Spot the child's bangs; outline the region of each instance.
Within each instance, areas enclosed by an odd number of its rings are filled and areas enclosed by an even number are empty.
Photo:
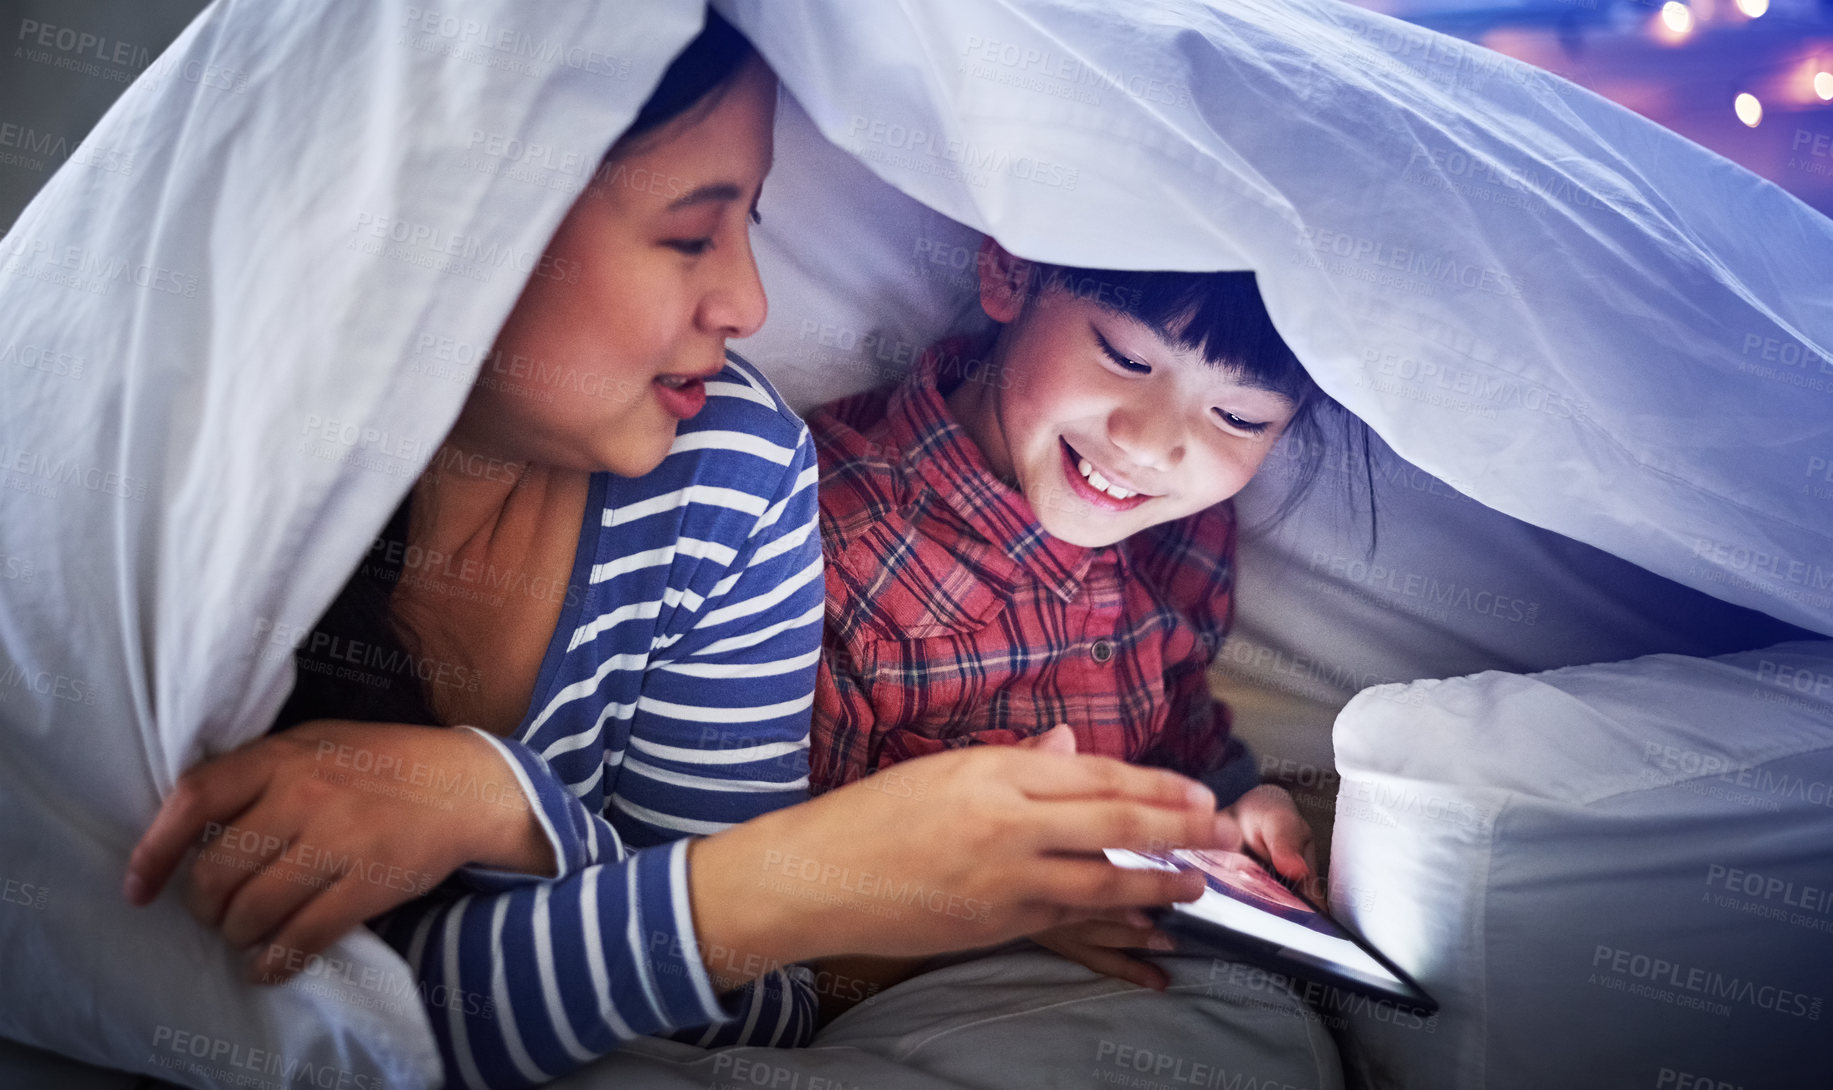
[[[1234,371],[1302,406],[1317,389],[1274,327],[1263,305],[1253,272],[1188,273],[1156,271],[1099,270],[1039,264],[1038,291],[1060,290],[1139,320],[1180,348],[1200,351],[1206,363]]]

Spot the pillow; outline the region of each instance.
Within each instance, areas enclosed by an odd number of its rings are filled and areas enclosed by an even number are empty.
[[[1708,656],[1760,647],[1813,634],[1680,584],[1598,549],[1488,508],[1403,459],[1375,437],[1367,467],[1336,436],[1309,448],[1284,439],[1236,501],[1243,525],[1238,547],[1234,622],[1211,675],[1217,692],[1231,707],[1237,732],[1257,751],[1263,776],[1305,791],[1324,817],[1336,788],[1329,732],[1337,714],[1356,692],[1373,685],[1496,670],[1526,672],[1661,653]],[[1275,521],[1302,460],[1320,464],[1318,478],[1292,511]],[[1376,516],[1372,535],[1365,505],[1372,476]]]
[[[1833,759],[1833,642],[1821,639],[1709,659],[1665,655],[1523,676],[1496,672],[1370,689],[1351,701],[1335,725],[1341,784],[1330,902],[1334,911],[1419,980],[1443,1007],[1431,1031],[1368,1011],[1351,1013],[1345,1061],[1375,1087],[1438,1088],[1650,1087],[1801,1087],[1824,1084],[1833,1058]]]
[[[171,893],[142,909],[131,908],[120,894],[126,852],[117,835],[89,808],[90,793],[50,790],[24,766],[0,760],[0,860],[4,860],[4,895],[0,897],[0,950],[5,952],[7,982],[0,1010],[0,1035],[112,1068],[149,1074],[185,1086],[226,1087],[242,1085],[337,1086],[350,1090],[437,1086],[440,1067],[416,980],[404,962],[374,934],[360,928],[303,965],[300,975],[282,987],[249,985],[241,959],[217,933],[198,924]]]
[[[88,1065],[58,1054],[25,1046],[9,1040],[0,1039],[0,1085],[12,1087],[56,1087],[60,1090],[137,1090],[141,1079],[135,1074]]]

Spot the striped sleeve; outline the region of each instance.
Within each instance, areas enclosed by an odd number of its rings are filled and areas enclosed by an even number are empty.
[[[668,646],[651,660],[632,724],[621,775],[609,805],[617,812],[629,843],[641,845],[715,832],[809,797],[809,720],[825,600],[816,498],[817,469],[810,435],[801,428],[794,448],[747,447],[748,455],[780,470],[782,484],[745,529],[745,543],[695,611],[679,614]],[[812,974],[800,966],[770,972],[725,998],[738,1008],[729,1020],[671,1035],[705,1048],[741,1044],[784,1047],[806,1044],[819,1024]],[[744,963],[743,951],[704,950],[712,962]]]
[[[516,777],[555,856],[556,867],[552,875],[546,877],[473,865],[459,868],[454,877],[476,891],[492,892],[553,878],[564,878],[593,863],[622,860],[627,852],[614,826],[590,810],[540,754],[519,740],[499,737],[474,727],[460,727],[475,732],[495,746]]]
[[[636,1036],[669,1033],[704,1044],[800,1045],[811,1039],[817,1022],[812,974],[802,967],[781,968],[732,993],[715,995],[706,964],[742,954],[703,949],[694,932],[687,880],[688,836],[714,832],[807,797],[808,716],[821,628],[823,591],[812,447],[804,430],[786,445],[723,446],[720,481],[707,483],[700,525],[682,525],[676,539],[726,543],[731,548],[683,550],[672,561],[700,579],[693,597],[683,594],[646,667],[628,738],[615,788],[607,802],[615,822],[592,812],[535,747],[495,738],[534,805],[555,852],[561,876],[551,879],[466,868],[454,881],[372,924],[414,966],[451,1086],[532,1087],[578,1068]],[[655,537],[634,524],[625,532],[633,542]],[[759,463],[726,476],[735,458]],[[755,503],[734,502],[748,486]]]
[[[401,908],[374,925],[414,968],[450,1086],[476,1088],[530,1087],[548,1082],[610,1052],[629,1039],[744,1014],[743,1007],[722,1003],[715,994],[698,951],[688,894],[686,863],[688,841],[682,840],[631,854],[619,862],[590,865],[562,880],[533,882],[500,892],[455,894],[450,885]]]
[[[630,845],[641,847],[689,835],[707,835],[809,797],[809,722],[822,629],[825,594],[816,500],[817,466],[808,432],[801,428],[793,446],[747,455],[754,472],[770,471],[779,482],[760,511],[741,513],[730,507],[711,508],[692,517],[727,524],[720,536],[735,534],[745,542],[716,580],[701,580],[708,588],[696,610],[677,610],[664,640],[650,660],[632,721],[622,771],[609,802]]]

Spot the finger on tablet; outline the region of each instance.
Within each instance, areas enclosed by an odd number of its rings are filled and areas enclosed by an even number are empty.
[[[1279,875],[1289,880],[1303,881],[1311,877],[1313,868],[1305,856],[1284,844],[1274,849],[1271,858]]]
[[[1203,875],[1193,870],[1130,869],[1117,866],[1103,859],[1058,858],[1038,867],[1032,883],[1039,899],[1061,905],[1092,909],[1155,906],[1197,900],[1206,887]]]
[[[1291,880],[1303,880],[1310,877],[1314,867],[1313,837],[1308,824],[1294,811],[1277,812],[1266,820],[1260,831],[1258,850],[1280,875]]]

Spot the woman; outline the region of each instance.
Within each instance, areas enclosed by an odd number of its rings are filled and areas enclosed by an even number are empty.
[[[843,953],[910,956],[988,945],[1110,909],[1195,898],[1197,876],[1120,870],[1093,855],[1102,847],[1224,844],[1208,790],[1169,773],[1049,751],[965,750],[907,763],[895,793],[869,781],[789,806],[806,791],[807,714],[820,626],[821,590],[808,436],[753,371],[721,360],[724,339],[756,330],[765,312],[746,232],[770,158],[775,78],[735,32],[712,16],[556,232],[540,268],[578,268],[577,281],[534,275],[498,336],[492,359],[534,358],[559,382],[606,393],[584,398],[482,378],[376,555],[402,565],[369,638],[398,638],[420,662],[466,670],[474,685],[409,684],[401,700],[343,686],[343,708],[312,696],[308,670],[288,714],[310,720],[190,771],[167,801],[130,861],[127,895],[140,903],[157,894],[199,833],[212,832],[189,877],[190,907],[234,944],[258,949],[257,978],[279,981],[348,929],[455,875],[381,926],[418,971],[451,1078],[474,1086],[540,1083],[638,1036],[726,1020],[725,1040],[804,1041],[814,1026],[808,975],[781,967]],[[512,585],[569,588],[566,594],[512,594],[480,604],[464,572],[513,572]],[[364,614],[361,572],[327,620]],[[408,881],[375,880],[344,865],[349,858],[385,863]]]

